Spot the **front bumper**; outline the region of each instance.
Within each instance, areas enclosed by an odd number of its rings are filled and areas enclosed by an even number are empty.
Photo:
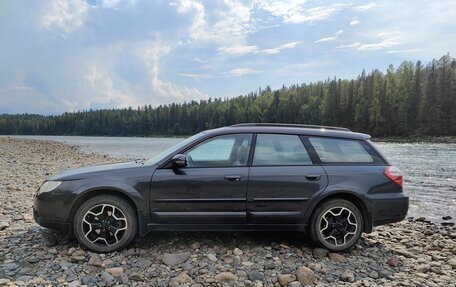
[[[70,208],[63,203],[66,201],[62,201],[61,198],[62,194],[58,194],[56,199],[55,193],[53,196],[51,192],[42,194],[34,196],[33,211],[33,215],[36,222],[38,225],[51,229],[58,230],[65,233],[69,233],[70,225],[69,220]]]

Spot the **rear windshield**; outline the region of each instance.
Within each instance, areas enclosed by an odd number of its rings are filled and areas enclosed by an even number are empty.
[[[374,159],[359,141],[351,140],[310,137],[309,140],[317,153],[322,163],[373,163]]]

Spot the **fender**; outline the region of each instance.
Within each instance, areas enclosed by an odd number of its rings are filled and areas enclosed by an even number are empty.
[[[306,222],[308,225],[312,215],[315,208],[322,202],[330,198],[336,198],[334,197],[345,199],[350,201],[359,207],[364,220],[364,232],[371,233],[373,228],[371,213],[367,211],[370,210],[371,206],[370,202],[365,198],[364,194],[350,190],[342,189],[327,189],[322,191],[318,194],[313,197],[308,208],[305,213]]]
[[[149,207],[148,205],[149,199],[144,197],[140,192],[125,183],[119,182],[111,181],[109,185],[100,185],[96,182],[88,183],[82,185],[76,188],[73,193],[75,196],[70,206],[72,206],[69,219],[72,219],[80,205],[87,199],[93,196],[103,193],[109,193],[118,194],[128,200],[137,211],[139,235],[144,236],[148,232],[147,223],[149,220]]]

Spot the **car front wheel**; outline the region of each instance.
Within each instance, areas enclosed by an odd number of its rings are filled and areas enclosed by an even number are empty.
[[[333,199],[323,203],[318,206],[313,215],[311,220],[310,233],[312,240],[316,243],[332,251],[343,251],[349,249],[358,241],[362,234],[363,220],[361,213],[357,207],[352,203],[343,199]]]
[[[126,201],[120,197],[109,195],[99,195],[89,199],[82,204],[76,213],[74,218],[73,225],[74,233],[80,244],[87,249],[95,252],[104,253],[119,250],[124,248],[135,238],[137,231],[137,220],[134,208]]]

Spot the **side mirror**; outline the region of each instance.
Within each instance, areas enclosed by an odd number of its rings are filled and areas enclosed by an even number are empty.
[[[187,156],[183,154],[176,154],[172,159],[172,168],[176,168],[177,169],[182,168],[186,166],[187,166],[188,162],[187,160]]]

